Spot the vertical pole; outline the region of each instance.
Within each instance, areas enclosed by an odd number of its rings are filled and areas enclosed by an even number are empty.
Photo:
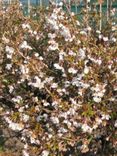
[[[85,7],[87,13],[88,11],[88,0],[83,1],[85,2]]]
[[[0,0],[0,11],[2,8],[2,0]]]
[[[102,29],[102,3],[100,3],[100,32]]]
[[[36,6],[38,6],[38,0],[36,0]]]
[[[30,18],[30,0],[28,0],[28,15]]]
[[[88,0],[86,0],[86,6],[88,12]]]
[[[89,19],[88,12],[88,0],[85,0],[85,4],[86,12],[86,27],[88,27],[88,17]]]
[[[69,2],[69,9],[71,12],[71,0],[69,0],[68,4]]]
[[[75,10],[76,14],[78,13],[77,6],[78,8],[77,4],[77,1],[75,0]]]
[[[109,0],[107,0],[107,22],[109,19]]]
[[[109,2],[108,8],[109,6],[108,13],[109,11],[108,15],[109,13],[109,19],[110,17],[111,10],[112,6],[112,2],[114,2],[112,0],[108,0]]]
[[[42,0],[40,0],[40,7],[42,7]]]

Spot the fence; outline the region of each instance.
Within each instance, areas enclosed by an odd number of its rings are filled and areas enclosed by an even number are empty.
[[[23,5],[25,9],[23,9],[27,12],[24,14],[30,15],[30,10],[31,6],[41,6],[39,7],[48,6],[49,4],[49,2],[53,2],[58,3],[62,1],[64,2],[64,4],[68,6],[69,10],[77,14],[78,14],[81,9],[81,8],[85,8],[88,13],[89,8],[97,9],[99,10],[100,22],[100,31],[102,27],[102,12],[105,12],[106,13],[106,17],[107,21],[109,20],[112,8],[113,8],[117,9],[117,7],[116,0],[0,0],[0,2],[4,5],[9,5],[13,3],[19,2]]]

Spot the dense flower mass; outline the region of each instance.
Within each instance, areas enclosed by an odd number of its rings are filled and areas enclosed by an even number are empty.
[[[64,12],[61,5],[59,5],[39,11],[41,19],[33,19],[23,16],[20,6],[16,5],[0,11],[0,41],[1,39],[0,48],[0,85],[2,89],[0,89],[0,101],[2,105],[0,110],[2,121],[6,123],[7,127],[11,129],[20,135],[21,142],[25,143],[22,152],[23,156],[63,156],[67,155],[76,156],[89,152],[94,154],[98,154],[99,150],[104,150],[105,146],[114,153],[116,153],[117,145],[116,139],[117,133],[117,107],[116,94],[117,88],[116,84],[117,72],[117,58],[116,60],[117,52],[117,26],[115,22],[109,27],[109,32],[105,27],[102,31],[96,30],[90,24],[80,23],[75,15],[70,13],[68,14]],[[102,147],[98,146],[101,141]]]

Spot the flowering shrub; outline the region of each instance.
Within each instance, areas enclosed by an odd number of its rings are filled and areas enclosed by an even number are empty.
[[[97,155],[99,151],[107,151],[106,155],[111,154],[108,152],[116,153],[117,145],[116,138],[117,134],[116,130],[117,126],[117,120],[116,89],[117,91],[116,80],[117,75],[116,66],[117,61],[116,59],[117,47],[116,36],[117,38],[116,24],[112,25],[111,24],[112,32],[107,34],[105,29],[102,30],[102,34],[98,29],[94,32],[93,27],[88,26],[86,27],[78,21],[75,15],[71,14],[66,14],[61,7],[56,7],[40,12],[40,20],[34,20],[23,16],[20,7],[16,5],[11,7],[6,10],[1,10],[0,15],[0,40],[2,41],[0,44],[0,73],[1,71],[0,80],[0,98],[1,106],[0,110],[3,123],[6,123],[9,128],[19,134],[19,138],[24,144],[24,150],[22,151],[24,156],[33,155],[47,156],[64,155],[81,155],[90,152]]]

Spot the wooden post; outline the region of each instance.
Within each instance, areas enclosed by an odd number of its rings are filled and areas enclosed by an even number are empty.
[[[107,22],[109,19],[109,0],[107,0]]]
[[[88,10],[88,0],[85,0],[85,4],[86,14],[85,19],[86,17],[85,21],[86,19],[86,27],[88,27],[88,17],[89,19]]]
[[[30,18],[30,0],[28,0],[28,15]]]
[[[99,29],[101,32],[102,28],[102,6],[103,0],[98,0],[100,7],[100,11],[99,9],[100,13],[100,24]]]
[[[78,7],[77,9],[78,5],[76,0],[75,1],[75,11],[77,15],[78,11]]]
[[[0,0],[0,11],[2,8],[2,0]]]
[[[40,7],[42,7],[42,0],[40,0]]]
[[[100,4],[100,32],[102,29],[102,4]]]
[[[108,0],[109,2],[108,9],[108,13],[110,15],[108,15],[110,19],[110,17],[112,5],[113,0],[112,2],[112,0]]]
[[[68,1],[69,5],[69,9],[71,12],[71,0]]]

